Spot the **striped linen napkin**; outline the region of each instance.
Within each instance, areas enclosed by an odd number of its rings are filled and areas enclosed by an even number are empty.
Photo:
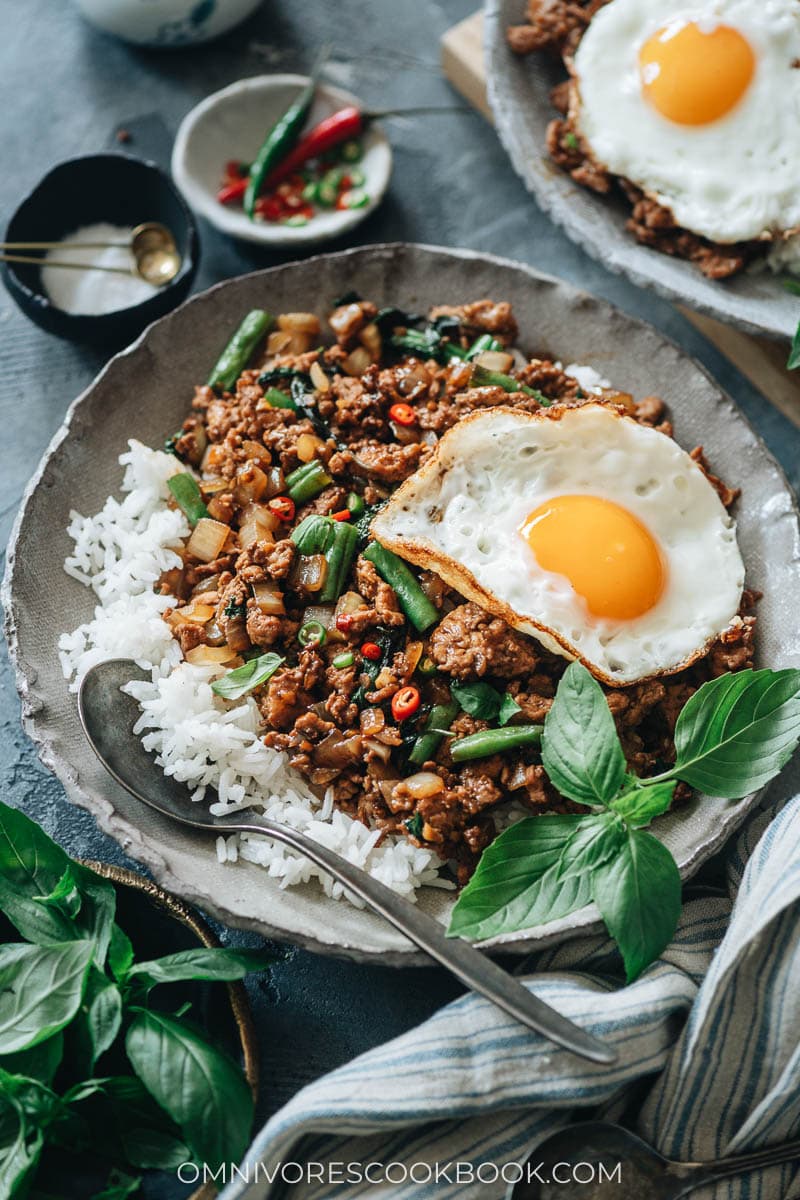
[[[367,1053],[303,1089],[261,1131],[222,1200],[318,1200],[390,1197],[394,1200],[451,1200],[455,1197],[494,1200],[507,1196],[520,1164],[543,1138],[569,1122],[598,1116],[624,1120],[667,1156],[682,1160],[712,1159],[791,1139],[800,1123],[800,768],[791,765],[773,786],[768,810],[758,813],[731,847],[727,859],[728,894],[697,895],[686,902],[674,942],[635,983],[622,987],[621,962],[606,937],[584,938],[543,953],[525,964],[525,983],[535,994],[620,1051],[614,1067],[586,1063],[527,1031],[482,998],[467,994],[406,1034]],[[756,1172],[694,1193],[702,1200],[800,1200],[800,1163]]]

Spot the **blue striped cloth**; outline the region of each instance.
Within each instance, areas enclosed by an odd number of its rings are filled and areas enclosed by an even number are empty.
[[[589,1064],[528,1032],[483,999],[470,994],[444,1008],[422,1025],[309,1085],[271,1119],[253,1142],[238,1179],[225,1189],[222,1200],[317,1200],[391,1197],[395,1200],[501,1199],[510,1191],[499,1167],[524,1161],[540,1140],[571,1121],[599,1115],[614,1120],[634,1111],[638,1133],[668,1156],[680,1160],[708,1160],[791,1139],[800,1126],[800,769],[792,765],[773,786],[768,810],[758,813],[727,852],[727,894],[695,894],[685,904],[676,937],[663,956],[629,987],[620,983],[620,961],[606,937],[584,938],[545,952],[524,965],[526,985],[541,998],[620,1051],[614,1067]],[[702,1200],[800,1200],[800,1170],[791,1165],[756,1172],[695,1193]],[[325,1164],[397,1164],[386,1181],[377,1167],[368,1179],[337,1182],[341,1168],[295,1183],[300,1164],[311,1162],[318,1175]]]

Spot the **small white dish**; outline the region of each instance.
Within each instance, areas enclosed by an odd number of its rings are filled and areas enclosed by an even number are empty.
[[[301,227],[248,219],[241,207],[225,206],[216,200],[227,160],[252,161],[268,133],[307,82],[307,77],[296,75],[263,75],[240,80],[207,98],[188,113],[180,125],[174,145],[171,166],[174,181],[192,208],[222,233],[261,245],[290,247],[313,244],[341,236],[365,219],[379,204],[387,188],[393,163],[389,141],[377,123],[371,121],[362,135],[364,154],[358,165],[365,177],[364,189],[370,201],[361,208],[321,211]],[[348,105],[362,106],[359,100],[350,93],[320,82],[306,126],[308,130],[328,116]]]
[[[77,8],[89,22],[105,32],[137,45],[174,48],[195,45],[213,39],[228,31],[254,12],[263,0],[159,0],[76,0]]]

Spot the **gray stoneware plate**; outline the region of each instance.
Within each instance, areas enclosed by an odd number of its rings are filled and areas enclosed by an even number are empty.
[[[326,952],[399,963],[422,961],[403,939],[373,914],[326,898],[314,883],[282,891],[262,870],[250,864],[218,865],[213,838],[191,835],[137,804],[101,770],[83,739],[74,701],[62,677],[56,650],[57,635],[90,617],[93,595],[60,569],[70,544],[65,532],[70,508],[93,514],[122,482],[117,459],[131,436],[158,447],[183,418],[194,383],[205,378],[221,341],[249,309],[262,305],[274,312],[315,308],[322,315],[332,298],[353,287],[377,302],[415,309],[491,296],[511,301],[521,326],[520,345],[530,353],[546,352],[566,362],[594,363],[614,384],[639,396],[658,393],[669,402],[679,441],[687,448],[704,443],[714,468],[727,480],[744,484],[738,533],[751,581],[766,592],[760,609],[760,662],[774,666],[800,666],[796,615],[800,608],[800,537],[792,496],[777,464],[730,400],[695,362],[654,330],[569,285],[510,262],[469,252],[397,244],[357,249],[251,274],[213,287],[150,327],[129,349],[114,358],[70,410],[30,486],[13,536],[4,590],[8,633],[22,697],[25,727],[74,802],[92,811],[100,825],[165,886],[223,920]],[[752,797],[737,804],[702,798],[658,823],[657,832],[671,848],[685,878],[725,841],[755,801]],[[597,925],[598,912],[589,907],[565,920],[487,943],[520,953]],[[453,895],[429,888],[419,902],[445,922]]]
[[[540,206],[579,245],[614,273],[623,274],[637,285],[652,287],[659,294],[753,333],[792,338],[800,318],[800,304],[770,272],[744,274],[726,283],[706,279],[695,266],[639,245],[624,228],[628,211],[622,202],[595,194],[580,186],[551,162],[545,147],[546,127],[556,114],[548,96],[553,85],[565,77],[562,67],[540,53],[521,58],[510,51],[504,38],[507,26],[522,23],[526,0],[487,0],[485,11],[485,54],[489,100],[499,135],[515,169]]]

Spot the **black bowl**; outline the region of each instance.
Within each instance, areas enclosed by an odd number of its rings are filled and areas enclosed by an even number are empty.
[[[102,221],[130,228],[144,222],[159,221],[172,231],[183,263],[176,277],[156,294],[135,305],[100,315],[74,315],[56,307],[43,292],[39,265],[3,263],[3,278],[9,293],[25,314],[47,331],[69,339],[118,344],[132,339],[148,324],[167,313],[186,298],[199,264],[199,240],[196,225],[187,205],[166,173],[152,163],[121,154],[107,153],[69,159],[55,166],[20,204],[7,226],[5,241],[57,241],[80,228]]]

